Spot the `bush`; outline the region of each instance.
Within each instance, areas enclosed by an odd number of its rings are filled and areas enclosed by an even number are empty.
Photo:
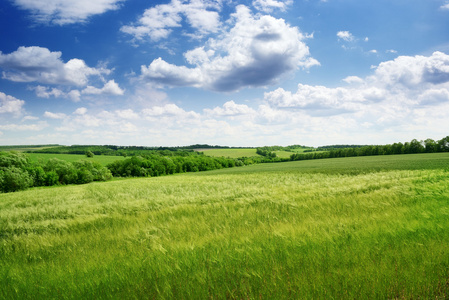
[[[0,171],[0,190],[3,192],[13,192],[21,190],[25,190],[33,185],[33,180],[27,171],[22,170],[16,167],[11,167],[9,168],[5,168]]]
[[[59,178],[58,174],[54,171],[50,171],[46,173],[45,178],[45,184],[46,186],[50,186],[57,185],[59,182]]]
[[[94,177],[91,172],[86,169],[81,169],[77,171],[77,179],[76,183],[79,184],[84,184],[92,182],[94,179]]]

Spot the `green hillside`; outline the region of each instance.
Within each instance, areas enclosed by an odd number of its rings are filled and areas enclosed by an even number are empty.
[[[205,172],[47,188],[35,188],[25,191],[0,195],[0,299],[305,299],[447,299],[449,295],[449,153],[343,158],[256,165]]]

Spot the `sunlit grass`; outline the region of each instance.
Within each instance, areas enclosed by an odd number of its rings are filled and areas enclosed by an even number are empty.
[[[261,165],[209,172],[51,188],[41,188],[15,193],[0,195],[0,298],[12,299],[87,298],[200,299],[255,298],[270,299],[395,299],[424,299],[447,298],[449,294],[449,188],[449,155],[397,156],[396,166],[385,157],[312,161]]]
[[[246,157],[259,156],[256,152],[256,148],[230,148],[228,149],[201,149],[201,152],[208,156],[217,157],[224,157],[235,158]]]

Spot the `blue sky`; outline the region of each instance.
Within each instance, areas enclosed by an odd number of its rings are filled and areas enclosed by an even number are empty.
[[[229,146],[363,144],[384,144],[429,138],[440,139],[449,134],[449,0],[381,0],[371,1],[349,0],[179,0],[150,1],[132,0],[0,0],[0,144],[106,144],[123,145],[178,146],[201,143]]]

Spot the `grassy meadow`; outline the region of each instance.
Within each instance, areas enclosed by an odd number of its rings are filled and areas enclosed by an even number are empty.
[[[0,195],[0,299],[310,299],[448,299],[449,292],[449,153],[344,158],[257,165],[214,171],[51,188],[37,188],[21,192]]]
[[[222,157],[237,158],[244,157],[259,156],[256,152],[256,148],[225,148],[221,149],[198,149],[197,151],[203,152],[205,155],[215,157]]]
[[[222,149],[198,149],[197,151],[203,152],[205,155],[215,157],[221,157],[238,158],[245,157],[260,156],[256,153],[257,149],[255,148],[224,148]],[[288,158],[294,153],[304,153],[305,150],[309,150],[314,148],[308,148],[304,147],[302,148],[296,148],[291,151],[273,151],[278,157],[283,158]],[[319,152],[324,152],[322,151],[316,151]]]

